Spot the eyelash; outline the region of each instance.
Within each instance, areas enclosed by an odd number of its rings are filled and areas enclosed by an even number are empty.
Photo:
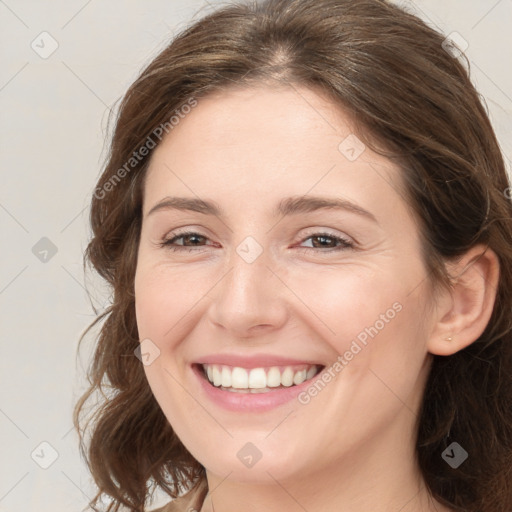
[[[189,247],[185,246],[173,245],[175,241],[181,238],[185,238],[188,236],[198,236],[207,239],[207,237],[197,232],[190,231],[179,233],[172,233],[173,237],[171,238],[162,240],[158,245],[163,248],[173,251],[180,251],[193,252],[199,247],[204,247],[202,246],[195,246]],[[301,242],[303,242],[311,238],[319,238],[323,237],[328,238],[340,244],[339,246],[333,248],[329,246],[320,252],[335,252],[350,249],[354,249],[354,244],[347,239],[324,232],[319,232],[308,236]],[[304,248],[304,254],[311,250],[315,251],[323,248],[308,247]]]

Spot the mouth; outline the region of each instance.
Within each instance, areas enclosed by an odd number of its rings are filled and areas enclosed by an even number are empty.
[[[302,364],[282,366],[276,366],[249,368],[219,364],[196,364],[196,369],[209,384],[220,390],[234,393],[251,394],[257,394],[277,392],[284,389],[298,387],[312,379],[322,371],[325,366],[314,364]]]

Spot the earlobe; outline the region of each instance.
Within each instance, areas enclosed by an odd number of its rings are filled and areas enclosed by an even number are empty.
[[[436,315],[435,324],[428,341],[427,348],[430,353],[437,355],[451,355],[465,348],[478,339],[484,331],[491,317],[496,297],[499,277],[499,261],[494,251],[482,245],[477,245],[470,250],[456,262],[447,264],[447,269],[451,277],[452,285],[449,290],[443,291],[436,304]]]

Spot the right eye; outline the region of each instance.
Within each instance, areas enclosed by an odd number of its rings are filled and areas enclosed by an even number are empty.
[[[186,251],[190,252],[194,250],[194,247],[201,247],[204,245],[199,242],[207,240],[209,239],[207,237],[196,232],[190,231],[179,233],[171,233],[172,238],[165,238],[158,244],[162,247],[164,247],[173,251]],[[179,240],[183,240],[184,242],[187,240],[192,241],[192,245],[188,246],[183,243],[175,243]]]

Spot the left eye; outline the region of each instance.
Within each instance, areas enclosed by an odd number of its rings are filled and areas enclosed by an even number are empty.
[[[326,233],[318,233],[320,234],[315,234],[308,237],[304,240],[317,240],[319,245],[316,247],[313,242],[313,248],[317,248],[340,250],[346,248],[353,248],[353,243],[341,237],[336,236]]]
[[[197,247],[202,247],[208,239],[207,237],[195,232],[186,232],[177,235],[169,239],[164,239],[159,245],[174,251],[178,251],[183,250],[191,252]],[[302,241],[303,244],[306,240],[312,240],[313,247],[306,247],[306,250],[327,249],[326,253],[330,250],[339,250],[353,248],[354,244],[344,238],[325,233],[318,233],[309,236]],[[187,240],[193,244],[191,245],[186,245],[185,240]],[[178,240],[182,240],[184,243],[177,243]],[[314,241],[314,240],[316,240],[316,246]]]

